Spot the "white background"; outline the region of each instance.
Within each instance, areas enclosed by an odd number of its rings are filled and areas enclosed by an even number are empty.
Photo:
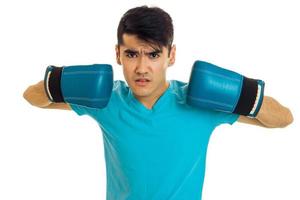
[[[47,65],[63,65],[105,63],[110,63],[114,66],[115,79],[123,79],[121,67],[116,64],[114,54],[114,46],[117,40],[116,33],[118,22],[124,12],[130,8],[146,4],[158,6],[169,12],[174,21],[177,56],[176,64],[168,70],[168,79],[188,80],[193,62],[197,59],[205,60],[248,76],[265,80],[266,84],[265,93],[275,98],[293,111],[295,122],[285,129],[268,129],[237,123],[232,126],[224,125],[217,128],[211,138],[208,150],[207,168],[203,193],[203,200],[269,200],[300,200],[300,169],[299,156],[300,152],[299,113],[299,85],[300,49],[299,6],[296,0],[237,0],[219,1],[215,0],[197,1],[125,1],[67,0],[9,0],[0,2],[0,61],[1,66],[0,89],[1,93],[0,158],[0,200],[18,200],[23,199],[42,200],[97,200],[105,198],[105,167],[101,132],[96,123],[88,117],[79,117],[72,111],[46,110],[33,107],[22,98],[22,94],[26,87],[42,79]]]

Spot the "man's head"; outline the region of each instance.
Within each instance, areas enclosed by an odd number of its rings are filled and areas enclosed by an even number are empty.
[[[125,79],[135,95],[139,98],[154,98],[162,93],[168,85],[166,78],[166,69],[175,62],[175,46],[172,46],[173,38],[173,27],[172,20],[168,13],[159,8],[142,6],[131,9],[126,12],[121,19],[118,28],[118,43],[116,46],[116,56],[118,64],[122,65]]]

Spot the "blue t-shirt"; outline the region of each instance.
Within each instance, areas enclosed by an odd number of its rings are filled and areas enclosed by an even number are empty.
[[[151,110],[147,108],[135,98],[131,90],[124,81],[114,81],[113,92],[107,107],[100,109],[96,109],[75,105],[71,105],[72,109],[79,115],[87,114],[97,121],[102,131],[105,151],[106,170],[107,178],[107,200],[201,200],[202,189],[205,171],[205,166],[206,152],[209,138],[215,127],[223,123],[233,124],[237,119],[239,115],[227,113],[196,108],[187,105],[185,101],[187,89],[187,84],[176,80],[171,80],[168,88],[156,102]]]

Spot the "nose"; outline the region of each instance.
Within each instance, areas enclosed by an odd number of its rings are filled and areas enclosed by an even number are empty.
[[[147,74],[148,72],[148,64],[147,60],[144,56],[140,56],[137,63],[136,69],[136,73],[139,74]]]

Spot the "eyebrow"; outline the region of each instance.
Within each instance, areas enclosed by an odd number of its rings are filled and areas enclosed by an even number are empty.
[[[133,49],[127,49],[123,51],[126,53],[131,53],[138,54],[139,52]],[[147,54],[158,53],[156,54],[162,53],[162,50],[158,49],[153,49],[155,50],[145,53]]]
[[[123,51],[126,53],[138,53],[138,51],[131,49],[127,49]]]

